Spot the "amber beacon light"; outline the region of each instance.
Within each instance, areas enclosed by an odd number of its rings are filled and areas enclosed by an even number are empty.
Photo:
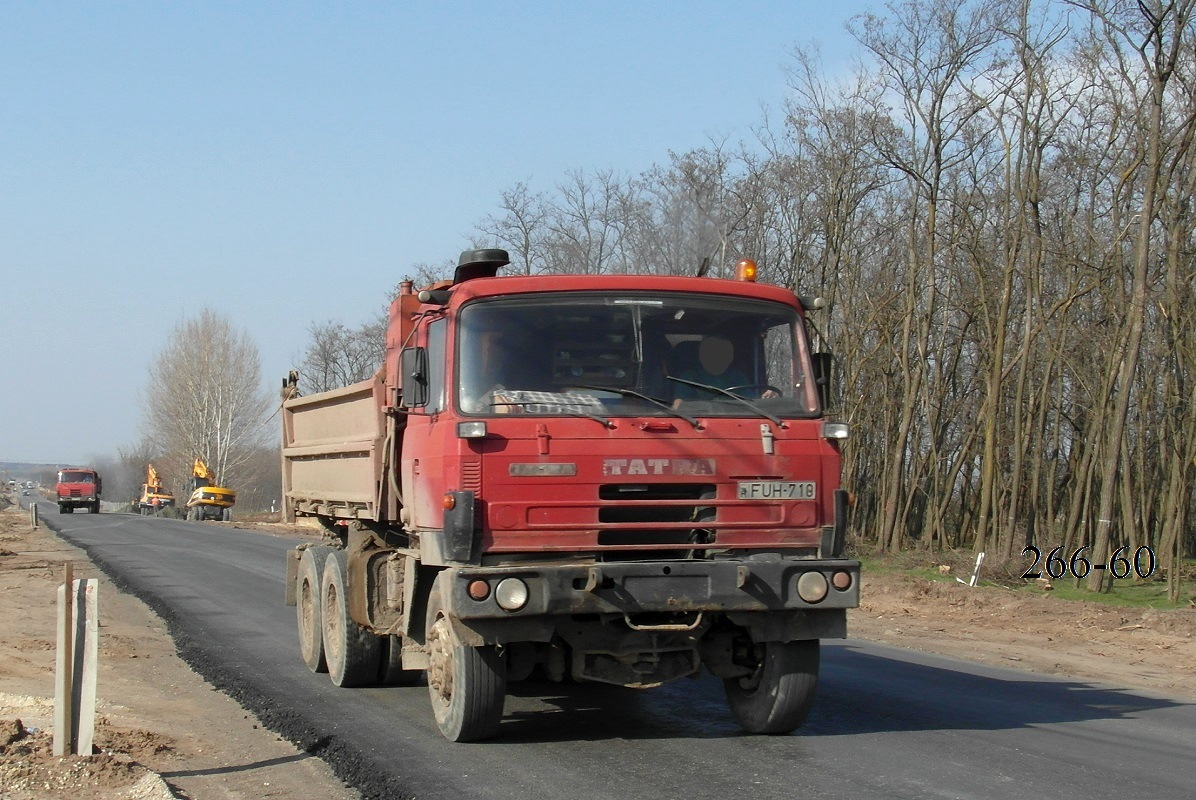
[[[756,282],[758,269],[755,261],[748,259],[743,259],[738,262],[736,271],[738,280],[752,282]]]

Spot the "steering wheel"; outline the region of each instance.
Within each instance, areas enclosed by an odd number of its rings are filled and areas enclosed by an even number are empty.
[[[770,384],[762,383],[756,384],[745,384],[726,388],[725,391],[734,393],[740,390],[755,389],[761,389],[765,391],[773,391],[777,397],[784,395],[782,390]]]

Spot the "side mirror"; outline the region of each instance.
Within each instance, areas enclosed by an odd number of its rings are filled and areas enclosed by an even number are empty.
[[[400,355],[401,386],[402,402],[403,406],[411,408],[427,406],[428,400],[427,349],[419,347],[403,348]]]
[[[832,353],[826,352],[812,353],[814,376],[820,402],[824,412],[832,407],[832,393],[833,383],[832,378],[834,370],[834,357]]]

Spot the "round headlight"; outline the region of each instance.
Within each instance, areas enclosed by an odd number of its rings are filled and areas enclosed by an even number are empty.
[[[811,604],[821,602],[828,594],[828,584],[826,579],[820,572],[810,571],[802,574],[797,582],[797,594],[804,601]]]
[[[526,605],[529,599],[529,589],[525,582],[517,578],[505,578],[499,582],[495,590],[495,600],[502,609],[509,611],[518,611]]]

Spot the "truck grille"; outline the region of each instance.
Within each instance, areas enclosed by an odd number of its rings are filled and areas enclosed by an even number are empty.
[[[482,463],[480,458],[467,458],[462,460],[461,469],[461,490],[480,492],[482,483]]]
[[[604,503],[599,507],[598,522],[625,525],[625,528],[599,530],[597,543],[602,546],[653,545],[686,545],[695,543],[695,530],[678,528],[652,529],[652,524],[693,522],[695,526],[705,527],[713,524],[716,516],[714,508],[695,501],[711,500],[717,495],[714,484],[681,483],[677,484],[605,484],[599,486],[599,499]]]

